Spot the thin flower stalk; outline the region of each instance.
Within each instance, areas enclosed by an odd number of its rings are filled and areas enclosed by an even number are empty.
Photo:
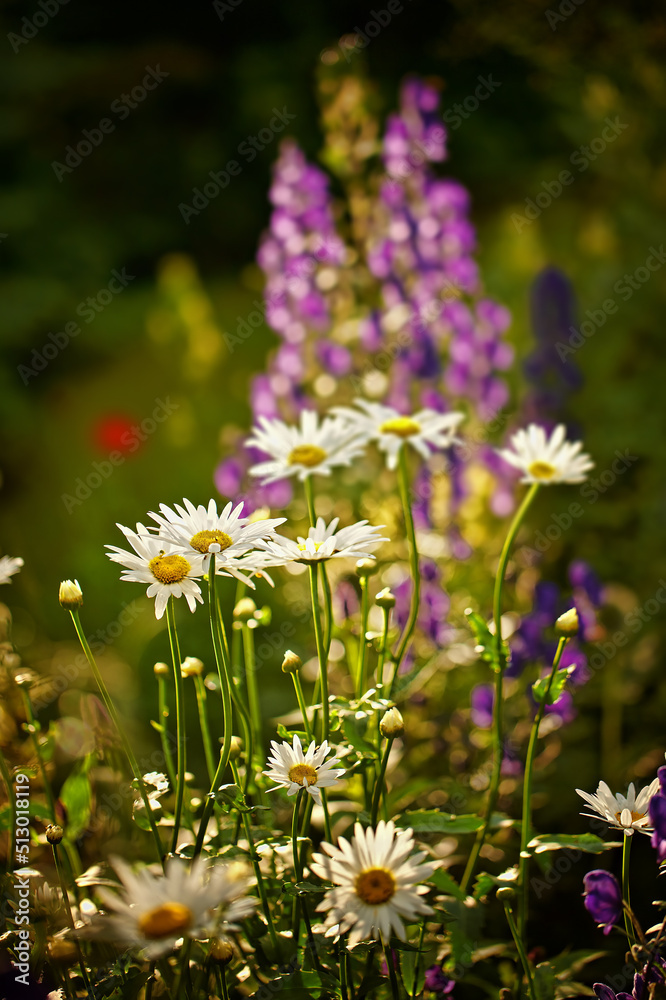
[[[533,978],[528,959],[512,913],[510,903],[507,898],[502,898],[506,919],[518,953],[527,983],[530,1000],[537,1000]]]
[[[362,575],[359,580],[361,591],[361,621],[360,625],[358,659],[356,692],[358,699],[365,693],[366,682],[367,649],[366,634],[368,626],[369,602],[369,595],[368,576]]]
[[[384,952],[388,970],[392,996],[393,1000],[401,1000],[401,995],[400,986],[396,972],[395,965],[395,959],[393,950],[387,942],[384,946]]]
[[[70,612],[77,635],[103,699],[108,712],[118,732],[134,778],[141,795],[154,842],[158,860],[162,863],[163,853],[162,844],[143,778],[130,743],[122,726],[116,709],[97,665],[82,627],[78,609],[73,607]]]
[[[176,697],[176,731],[177,737],[176,794],[172,837],[171,844],[171,852],[176,854],[184,803],[186,766],[186,732],[184,686],[181,671],[181,657],[175,619],[175,600],[172,596],[167,605],[167,623],[173,668]]]
[[[67,883],[61,862],[59,858],[57,845],[53,842],[52,848],[54,863],[60,884],[63,900],[68,916],[70,928],[74,933],[76,928],[69,898]],[[76,945],[78,956],[78,963],[89,997],[95,1000],[95,994],[86,969],[85,960],[79,943],[77,940]]]
[[[403,658],[413,634],[418,618],[420,599],[420,585],[419,560],[414,522],[410,499],[410,489],[408,463],[406,450],[404,445],[399,452],[398,473],[398,478],[405,525],[405,530],[409,546],[410,570],[412,585],[409,616],[398,645],[395,655],[395,663],[393,676],[388,695],[390,697]]]
[[[166,680],[163,675],[157,674],[158,688],[158,707],[159,729],[160,740],[166,769],[171,783],[172,788],[176,788],[176,771],[170,744],[170,739],[167,724],[170,712],[168,702]]]
[[[562,635],[559,640],[543,697],[539,705],[531,730],[526,758],[524,775],[519,872],[519,881],[521,894],[518,926],[521,939],[525,942],[529,903],[529,884],[528,880],[529,858],[527,854],[527,845],[531,837],[532,819],[532,787],[533,769],[539,730],[543,718],[551,687],[557,671],[568,637]]]
[[[0,751],[0,773],[6,786],[8,799],[10,816],[9,815],[10,823],[8,830],[7,872],[13,870],[16,862],[15,854],[16,810],[16,802],[13,783],[11,776],[4,754]]]
[[[317,579],[318,575],[318,568],[316,564],[309,564],[310,585],[315,637],[319,666],[322,708],[322,730],[321,743],[328,740],[330,725],[329,696],[327,666],[327,658],[324,643],[318,597]]]
[[[298,671],[291,673],[292,679],[303,722],[304,728],[308,741],[311,742],[314,738],[308,716],[308,712],[301,681]]]
[[[261,709],[256,674],[255,648],[253,631],[246,622],[241,627],[244,657],[246,686],[254,748],[260,748],[262,743],[262,726]],[[256,761],[248,758],[251,766],[261,765],[261,760]]]
[[[622,891],[623,901],[625,905],[623,911],[625,930],[629,950],[636,942],[636,937],[632,925],[631,914],[630,889],[630,856],[633,837],[624,833],[623,840],[622,865]]]
[[[203,676],[197,674],[194,678],[195,689],[205,757],[207,770],[209,781],[212,782],[215,771],[215,764],[212,741],[210,733],[210,729],[207,712],[207,692]]]
[[[371,825],[374,829],[377,823],[380,800],[382,795],[386,795],[385,779],[387,767],[392,745],[395,737],[387,737],[381,762],[378,779],[376,780],[372,802],[371,813]]]

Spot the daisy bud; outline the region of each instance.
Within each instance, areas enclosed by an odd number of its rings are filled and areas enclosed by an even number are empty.
[[[242,742],[239,736],[232,736],[231,743],[229,759],[234,760],[238,759],[241,755],[242,751]]]
[[[254,601],[250,597],[245,597],[240,600],[235,607],[233,613],[234,619],[241,622],[247,622],[254,617],[257,607]]]
[[[358,577],[362,578],[366,578],[375,573],[378,569],[376,560],[369,558],[363,558],[358,560],[355,566],[355,572]]]
[[[14,676],[14,680],[17,686],[29,689],[38,677],[32,670],[24,670]]]
[[[397,708],[393,707],[386,712],[380,721],[379,726],[382,736],[392,739],[403,735],[404,731],[404,721],[400,712]]]
[[[46,829],[46,838],[49,844],[56,846],[56,845],[60,844],[64,836],[64,831],[62,827],[56,824],[49,824]]]
[[[62,607],[68,610],[75,610],[83,604],[83,595],[78,581],[66,580],[60,583],[59,592],[59,601]]]
[[[160,661],[154,664],[154,672],[155,676],[168,676],[170,673],[170,669],[166,663]]]
[[[555,625],[555,629],[561,634],[567,636],[572,636],[577,634],[579,630],[579,620],[575,606],[557,618]]]
[[[300,669],[302,665],[302,660],[297,654],[290,650],[286,650],[282,664],[282,671],[285,673],[297,673]]]
[[[221,966],[226,966],[233,960],[234,953],[232,944],[228,940],[215,939],[210,950],[210,958]]]
[[[185,678],[199,676],[203,673],[204,665],[203,663],[199,658],[187,656],[181,664],[181,675]]]
[[[516,894],[514,889],[509,886],[503,886],[498,889],[496,893],[497,898],[504,903],[510,903],[514,899]]]
[[[390,609],[394,607],[396,603],[396,599],[390,588],[387,587],[383,589],[376,595],[375,602],[378,606],[384,609]]]

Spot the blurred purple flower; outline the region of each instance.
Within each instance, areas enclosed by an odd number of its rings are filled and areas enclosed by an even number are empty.
[[[623,910],[622,901],[622,893],[617,879],[611,874],[603,870],[594,870],[584,875],[584,905],[599,927],[603,927],[603,934],[608,935],[616,922],[620,919]]]
[[[471,705],[470,715],[473,722],[477,727],[487,729],[491,727],[493,719],[494,701],[494,688],[492,684],[479,684],[472,689],[470,697]]]

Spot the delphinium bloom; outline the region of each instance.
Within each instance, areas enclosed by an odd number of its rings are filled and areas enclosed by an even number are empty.
[[[622,900],[622,893],[617,879],[611,874],[603,870],[594,870],[584,875],[584,903],[586,908],[605,935],[609,934],[615,923],[619,921],[623,911]]]
[[[180,938],[209,936],[211,932],[224,924],[231,925],[249,915],[254,909],[254,901],[245,895],[249,884],[245,872],[235,866],[218,865],[208,869],[208,859],[198,858],[190,867],[179,859],[168,859],[164,874],[155,875],[145,868],[136,873],[121,859],[115,858],[113,864],[123,884],[123,891],[119,894],[100,886],[97,891],[106,908],[113,911],[113,915],[102,918],[99,923],[99,933],[144,953],[147,958],[154,959],[172,950]]]
[[[581,453],[582,442],[566,442],[566,427],[562,424],[558,425],[548,438],[543,427],[531,423],[526,429],[520,429],[511,438],[511,447],[507,449],[499,449],[498,452],[505,461],[523,473],[521,482],[546,484],[563,483],[580,483],[586,480],[588,471],[595,466],[588,454]]]
[[[24,560],[19,557],[10,557],[5,555],[0,558],[0,585],[11,583],[11,577],[20,571],[24,564]]]
[[[613,795],[606,783],[601,780],[596,793],[591,794],[579,789],[575,789],[593,811],[580,814],[594,818],[601,817],[612,827],[622,830],[626,836],[631,836],[636,831],[649,835],[653,832],[648,812],[651,799],[657,794],[660,788],[660,780],[658,776],[637,794],[633,783],[630,784],[626,796],[621,794]]]
[[[338,407],[331,411],[346,421],[357,437],[365,442],[375,442],[380,450],[385,454],[388,468],[395,469],[402,446],[409,443],[425,460],[431,457],[433,451],[447,448],[459,440],[455,436],[455,430],[464,417],[463,413],[455,412],[440,413],[426,408],[411,415],[405,415],[391,407],[357,398],[354,407]]]
[[[147,596],[155,599],[155,614],[158,619],[162,618],[170,596],[177,598],[184,596],[191,611],[195,610],[196,602],[204,603],[197,581],[204,575],[203,556],[195,552],[189,553],[187,557],[175,546],[159,539],[140,523],[135,531],[117,524],[134,550],[133,554],[112,545],[106,545],[108,558],[126,567],[120,580],[132,582],[148,583]]]
[[[657,860],[660,865],[666,860],[666,767],[662,766],[658,770],[658,776],[659,788],[649,801],[649,816],[653,829],[651,841],[652,845],[657,851]]]
[[[337,530],[339,518],[334,518],[328,525],[321,516],[314,527],[310,527],[307,537],[299,536],[296,541],[277,534],[262,544],[275,565],[291,562],[311,563],[323,561],[333,558],[364,558],[372,555],[372,550],[387,539],[377,534],[382,526],[374,527],[364,520]]]
[[[321,878],[335,883],[336,887],[327,891],[317,910],[326,913],[327,936],[349,932],[349,948],[362,941],[379,938],[387,944],[392,934],[405,940],[404,919],[411,922],[434,911],[421,898],[428,890],[421,882],[432,874],[436,864],[424,862],[425,852],[413,853],[415,846],[412,829],[397,830],[393,822],[380,821],[376,829],[364,828],[357,822],[351,842],[341,837],[337,847],[327,843],[322,844],[323,854],[314,853],[311,870]]]
[[[279,420],[260,417],[251,437],[246,442],[246,447],[256,449],[270,456],[268,461],[261,462],[250,469],[250,474],[261,479],[264,484],[291,476],[297,476],[301,481],[313,474],[330,475],[332,468],[348,464],[364,450],[364,444],[355,430],[347,422],[335,417],[325,417],[320,424],[317,412],[305,409],[301,414],[299,425],[289,425]]]
[[[272,754],[268,759],[269,770],[262,772],[269,778],[277,783],[273,791],[280,787],[285,788],[291,797],[304,788],[319,806],[322,803],[320,789],[336,785],[345,772],[345,768],[339,768],[340,760],[336,757],[326,760],[329,753],[333,752],[326,740],[318,748],[313,740],[304,753],[299,737],[295,733],[292,743],[271,741]]]

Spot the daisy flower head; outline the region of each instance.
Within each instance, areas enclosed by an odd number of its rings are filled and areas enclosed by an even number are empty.
[[[251,467],[249,471],[252,476],[260,477],[263,485],[296,475],[302,481],[312,474],[329,475],[334,467],[347,465],[363,451],[365,443],[347,421],[334,417],[324,417],[320,424],[318,414],[311,410],[303,410],[300,415],[300,423],[295,426],[286,424],[280,420],[260,416],[251,436],[244,444],[249,448],[255,448],[268,455],[269,459]]]
[[[293,796],[304,788],[317,804],[321,805],[320,788],[334,786],[345,773],[345,769],[336,767],[341,761],[335,757],[325,760],[329,753],[333,752],[326,740],[317,748],[315,742],[311,742],[305,754],[299,738],[295,733],[292,746],[287,742],[278,743],[271,740],[271,754],[267,761],[270,770],[262,772],[277,784],[272,790],[276,790],[281,787],[287,789],[288,796]]]
[[[180,549],[152,534],[141,524],[137,524],[136,532],[119,524],[118,526],[135,552],[130,552],[111,545],[106,545],[108,557],[125,568],[121,576],[122,581],[148,583],[147,597],[155,597],[155,614],[158,619],[162,618],[169,598],[185,596],[191,611],[195,610],[196,602],[204,603],[197,580],[204,574],[203,556],[193,552],[184,555]]]
[[[412,853],[415,846],[412,829],[397,830],[392,821],[380,821],[375,830],[356,824],[351,842],[339,837],[337,848],[325,842],[322,846],[326,854],[314,854],[311,869],[322,878],[335,883],[336,887],[328,891],[317,910],[328,911],[325,922],[328,936],[350,930],[349,948],[363,941],[379,938],[386,944],[393,933],[405,941],[404,919],[411,922],[434,911],[420,897],[428,891],[426,886],[418,884],[432,874],[436,864],[424,862],[425,852]]]
[[[24,560],[20,557],[5,556],[0,557],[0,585],[4,584],[8,584],[12,582],[11,577],[20,571],[24,564]]]
[[[225,924],[229,926],[249,915],[254,908],[254,901],[245,895],[249,884],[245,870],[235,865],[219,865],[207,870],[208,860],[200,857],[190,867],[179,859],[171,858],[167,861],[164,874],[155,875],[145,868],[136,873],[121,859],[115,858],[112,863],[124,887],[120,894],[103,887],[98,887],[98,893],[111,915],[101,918],[98,930],[109,938],[141,951],[151,960],[173,950],[180,938],[206,936]]]
[[[216,501],[211,499],[206,507],[202,505],[196,507],[187,499],[183,499],[184,506],[174,504],[175,510],[164,504],[160,504],[160,514],[149,513],[158,525],[158,536],[186,553],[193,552],[202,556],[206,567],[211,553],[216,553],[216,571],[234,568],[238,558],[251,551],[258,541],[272,537],[275,527],[283,523],[285,518],[263,518],[258,520],[242,517],[243,503],[238,503],[235,508],[230,501],[218,515]]]
[[[378,535],[381,526],[370,526],[366,519],[337,530],[339,518],[335,518],[327,525],[323,518],[319,517],[315,526],[309,528],[307,537],[299,536],[296,541],[276,534],[274,538],[263,543],[266,551],[273,560],[275,565],[283,565],[289,562],[298,562],[306,564],[323,561],[333,558],[361,558],[371,556],[374,548],[388,538]]]
[[[625,835],[630,836],[636,831],[649,835],[653,832],[648,812],[650,800],[659,792],[660,782],[658,777],[636,794],[634,783],[630,784],[626,796],[621,794],[613,795],[608,785],[603,780],[599,783],[596,793],[591,794],[579,789],[575,790],[593,811],[580,814],[594,818],[600,817],[613,827],[622,830]]]
[[[359,399],[354,402],[356,407],[335,407],[332,412],[348,423],[358,437],[367,442],[374,441],[385,454],[388,468],[396,469],[400,451],[404,443],[410,444],[424,459],[428,459],[435,450],[445,449],[458,442],[454,432],[465,416],[459,412],[440,413],[431,409],[424,409],[410,416],[404,415],[394,408],[374,402]]]
[[[582,442],[570,442],[565,440],[566,427],[559,423],[548,438],[543,427],[531,423],[526,429],[521,429],[511,436],[511,449],[497,449],[498,454],[508,463],[522,472],[521,482],[550,484],[557,483],[580,483],[586,480],[588,471],[594,467],[589,455],[581,452]]]

